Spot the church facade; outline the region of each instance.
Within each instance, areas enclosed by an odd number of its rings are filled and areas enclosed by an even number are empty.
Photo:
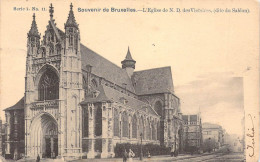
[[[25,84],[25,93],[23,98],[15,105],[4,110],[7,117],[6,137],[7,137],[5,152],[12,157],[18,157],[24,154],[27,157],[37,157],[38,155],[42,157],[57,158],[64,157],[69,159],[74,158],[80,158],[85,155],[88,158],[94,158],[98,156],[105,158],[114,156],[114,148],[117,143],[141,143],[150,143],[167,146],[175,150],[182,150],[182,124],[182,116],[180,108],[180,100],[174,93],[174,89],[171,70],[171,67],[166,67],[151,69],[140,71],[135,71],[136,62],[132,57],[129,47],[125,58],[121,63],[123,67],[119,67],[88,48],[80,43],[80,31],[73,12],[73,6],[71,4],[68,18],[64,26],[64,31],[57,28],[53,17],[54,9],[52,5],[50,7],[50,18],[44,35],[42,39],[38,30],[35,16],[34,14],[31,28],[28,33]],[[11,132],[17,128],[11,125],[11,121],[24,124],[18,128],[25,129],[18,137],[19,145],[14,145]],[[22,118],[23,122],[16,122],[14,112],[21,111],[20,115]],[[19,149],[22,145],[24,149]]]

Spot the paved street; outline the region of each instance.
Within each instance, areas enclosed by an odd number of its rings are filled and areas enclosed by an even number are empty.
[[[242,162],[244,158],[243,153],[231,153],[229,154],[211,154],[191,155],[184,155],[184,154],[177,156],[179,157],[163,156],[154,156],[148,159],[149,158],[144,158],[143,161],[146,162],[171,162],[175,161],[188,162],[201,162],[199,161],[208,162]],[[122,162],[122,158],[114,158],[112,159],[88,159],[76,160],[70,162]],[[59,162],[62,160],[54,159],[56,160],[50,159],[41,159],[41,162]],[[20,160],[17,162],[35,162],[34,158],[30,160]],[[133,161],[136,162],[140,162],[139,158],[134,158]],[[6,160],[6,162],[14,162],[14,160]]]

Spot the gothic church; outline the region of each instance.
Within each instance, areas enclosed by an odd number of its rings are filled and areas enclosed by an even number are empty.
[[[151,69],[140,71],[135,71],[135,66],[136,62],[132,57],[129,47],[125,59],[121,62],[122,67],[117,66],[80,43],[80,34],[79,27],[74,16],[72,3],[71,3],[68,18],[64,27],[64,31],[56,27],[55,20],[53,19],[54,9],[52,5],[49,8],[50,18],[44,35],[42,39],[38,30],[35,15],[33,17],[31,28],[28,33],[27,44],[26,72],[25,81],[25,93],[23,98],[13,106],[5,109],[7,126],[6,131],[6,138],[5,153],[12,158],[23,156],[34,158],[38,156],[48,158],[52,157],[77,158],[84,156],[88,158],[95,158],[99,153],[101,158],[114,157],[114,148],[117,143],[140,143],[141,137],[143,143],[150,143],[172,147],[180,150],[182,146],[182,123],[180,105],[180,100],[174,93],[174,89],[171,70],[171,67],[166,67]]]

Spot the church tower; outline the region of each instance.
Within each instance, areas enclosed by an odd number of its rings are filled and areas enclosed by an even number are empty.
[[[81,108],[79,104],[84,99],[84,92],[82,86],[81,55],[80,50],[80,32],[74,16],[72,3],[70,6],[70,10],[68,18],[65,24],[65,33],[55,26],[56,25],[53,14],[54,12],[54,8],[51,3],[49,11],[50,17],[45,33],[41,42],[34,14],[31,28],[28,33],[26,66],[25,89],[25,155],[29,157],[37,157],[39,154],[41,158],[66,157],[79,157],[81,152]]]
[[[33,18],[32,22],[31,27],[27,35],[27,48],[26,67],[25,86],[25,98],[24,96],[25,104],[25,150],[25,154],[26,156],[30,156],[30,152],[32,149],[29,144],[30,138],[30,124],[32,116],[32,112],[30,106],[30,105],[34,100],[35,87],[34,86],[35,71],[33,68],[33,61],[37,54],[38,50],[40,46],[40,34],[39,34],[35,18],[35,14],[33,14]]]
[[[35,56],[40,45],[40,35],[38,31],[37,25],[35,19],[35,14],[33,14],[33,20],[31,26],[31,28],[27,35],[28,36],[27,39],[27,45],[28,49],[27,51],[29,56],[32,55],[30,56]]]
[[[61,93],[60,91],[61,99],[60,97],[61,102],[60,106],[61,112],[61,118],[60,122],[61,128],[61,147],[63,147],[61,154],[65,156],[69,156],[73,154],[75,156],[80,156],[81,151],[82,147],[81,118],[82,120],[81,113],[82,115],[81,107],[79,104],[84,98],[84,93],[82,85],[82,73],[81,64],[80,41],[80,33],[79,28],[74,15],[73,9],[73,5],[71,3],[68,18],[64,26],[65,30],[64,49],[64,54],[61,59],[62,60],[61,69]]]
[[[128,46],[128,48],[127,54],[125,58],[121,63],[122,65],[123,70],[124,69],[125,69],[129,77],[130,77],[130,79],[133,74],[135,68],[135,64],[136,62],[132,57],[130,51]]]

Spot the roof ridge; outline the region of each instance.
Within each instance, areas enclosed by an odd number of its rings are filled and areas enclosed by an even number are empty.
[[[80,44],[86,48],[87,48],[92,52],[101,57],[115,66],[120,69],[122,69],[122,71],[126,71],[124,70],[119,66],[117,65],[113,62],[112,62],[106,58],[94,51],[85,45],[81,43]]]
[[[158,69],[162,69],[166,68],[164,69],[169,68],[171,69],[171,66],[163,66],[165,67],[160,67],[149,69],[140,70],[138,71],[134,71],[134,73],[137,72],[147,71],[152,70]]]

